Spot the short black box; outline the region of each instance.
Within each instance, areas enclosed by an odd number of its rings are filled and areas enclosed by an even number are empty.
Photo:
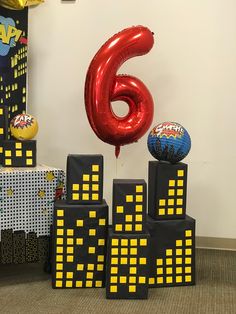
[[[144,180],[134,179],[115,179],[113,182],[113,207],[112,211],[113,215],[113,231],[119,233],[141,233],[145,232],[146,222],[146,183]]]
[[[102,204],[96,205],[70,205],[63,201],[56,201],[55,206],[53,224],[52,240],[53,244],[52,263],[52,284],[53,288],[78,288],[103,287],[105,282],[105,264],[106,246],[108,219],[108,206],[104,200]]]
[[[35,167],[36,165],[36,141],[34,140],[19,141],[13,140],[7,140],[3,141],[3,166],[6,167]]]
[[[149,162],[148,181],[148,214],[154,219],[162,220],[171,219],[181,219],[185,217],[186,211],[187,178],[187,164],[181,163],[171,164],[167,162],[151,161]]]
[[[140,234],[120,234],[114,233],[110,228],[108,239],[106,275],[106,297],[109,299],[147,299],[148,295],[149,260],[149,241],[150,237],[148,233]]]
[[[72,155],[68,155],[67,162],[67,204],[101,204],[103,197],[103,155]]]
[[[147,226],[151,237],[150,240],[150,268],[149,287],[178,286],[195,284],[195,220],[187,215],[185,219],[171,220],[155,220],[148,216],[147,219]]]

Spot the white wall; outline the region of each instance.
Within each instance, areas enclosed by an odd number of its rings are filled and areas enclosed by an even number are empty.
[[[88,66],[94,55],[104,42],[114,34],[127,27],[140,24],[149,27],[155,34],[155,46],[148,55],[132,59],[122,66],[119,73],[128,73],[142,79],[149,88],[155,101],[155,115],[153,125],[166,120],[177,121],[187,128],[192,138],[192,150],[185,160],[189,165],[188,192],[188,213],[197,219],[197,235],[204,236],[236,238],[236,211],[235,207],[236,185],[235,181],[236,177],[235,163],[236,159],[235,137],[236,93],[236,2],[232,0],[147,0],[121,0],[117,1],[103,0],[79,0],[75,2],[63,3],[58,0],[46,0],[45,4],[30,10],[29,29],[30,48],[29,59],[29,111],[39,119],[40,131],[38,135],[38,160],[49,165],[65,168],[67,153],[102,153],[105,158],[105,197],[111,205],[111,193],[112,179],[116,177],[129,178],[147,178],[147,164],[152,158],[146,147],[146,136],[137,143],[122,148],[116,171],[116,163],[113,146],[104,143],[98,139],[91,129],[86,116],[83,97],[85,76]]]

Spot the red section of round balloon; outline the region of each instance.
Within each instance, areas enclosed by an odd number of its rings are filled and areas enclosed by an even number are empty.
[[[119,146],[131,143],[136,141],[146,133],[152,123],[154,106],[152,97],[146,86],[138,79],[132,76],[126,75],[118,75],[116,74],[121,65],[127,60],[133,57],[143,55],[148,53],[152,47],[154,42],[153,34],[148,28],[141,26],[136,26],[124,30],[113,36],[102,46],[93,59],[88,70],[85,85],[85,104],[88,118],[91,126],[98,137],[104,142],[117,146],[116,152],[119,154]],[[125,101],[129,107],[129,113],[124,117],[118,117],[113,111],[111,105],[111,101],[117,101],[119,100]]]

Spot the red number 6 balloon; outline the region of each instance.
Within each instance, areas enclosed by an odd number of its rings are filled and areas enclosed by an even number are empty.
[[[105,142],[116,146],[115,154],[117,158],[120,151],[120,146],[134,142],[143,136],[149,128],[152,122],[154,109],[152,97],[146,86],[138,79],[132,76],[126,75],[118,75],[116,74],[121,65],[127,60],[133,57],[146,54],[150,51],[154,43],[153,33],[148,28],[141,26],[136,26],[125,29],[112,37],[102,46],[93,59],[88,69],[85,85],[85,103],[87,115],[91,126],[98,137]],[[129,107],[129,113],[124,117],[119,117],[112,111],[111,102],[119,100],[125,101]]]

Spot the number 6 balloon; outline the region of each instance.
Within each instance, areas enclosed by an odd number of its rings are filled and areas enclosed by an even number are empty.
[[[154,43],[153,33],[148,28],[141,26],[136,26],[125,29],[112,37],[101,47],[92,60],[88,69],[85,84],[85,102],[86,110],[89,122],[96,135],[103,141],[116,146],[115,153],[116,157],[119,157],[120,146],[135,142],[145,134],[152,123],[154,106],[152,97],[146,86],[138,78],[127,75],[117,75],[117,71],[124,62],[133,57],[147,54],[151,49]],[[124,101],[129,105],[129,113],[124,117],[119,117],[112,111],[111,102],[119,100]]]

